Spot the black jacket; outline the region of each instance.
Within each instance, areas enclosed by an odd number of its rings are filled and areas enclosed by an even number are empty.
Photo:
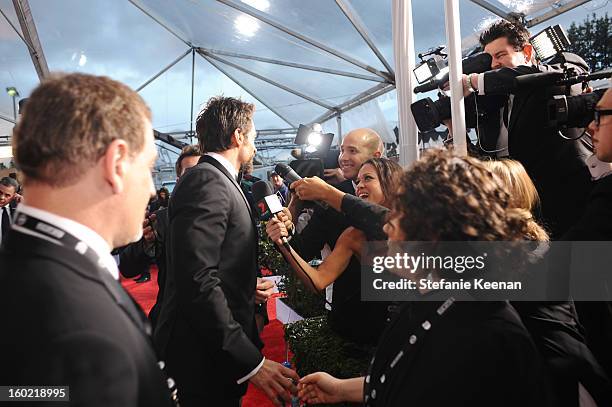
[[[164,375],[157,366],[157,360],[147,334],[146,317],[107,270],[101,269],[91,260],[75,251],[23,233],[13,229],[6,245],[0,255],[0,313],[4,328],[0,337],[0,383],[4,385],[13,384],[51,386],[69,386],[70,406],[134,406],[151,407],[172,405]]]
[[[578,406],[578,381],[583,384],[599,404],[605,405],[612,402],[612,391],[608,377],[585,344],[585,339],[582,335],[573,302],[517,302],[512,304],[516,309],[522,321],[526,327],[542,357],[552,385],[556,390],[559,406]],[[373,204],[350,195],[345,195],[342,201],[342,210],[351,225],[369,232],[368,240],[385,240],[386,236],[382,229],[388,212],[387,208]],[[591,342],[596,341],[595,347],[599,353],[607,351],[605,331],[611,328],[610,319],[606,320],[600,313],[605,307],[591,303],[582,303],[578,306],[590,307],[590,312],[585,318],[592,330],[596,330]],[[600,201],[599,207],[602,211],[605,207]],[[598,225],[606,224],[599,219]],[[587,319],[595,317],[594,321]],[[612,194],[612,188],[608,191]]]
[[[156,346],[167,362],[169,374],[176,379],[181,399],[220,405],[231,399],[237,400],[246,392],[247,382],[240,385],[235,383],[256,368],[263,358],[259,350],[261,345],[254,319],[255,292],[257,271],[257,238],[254,219],[246,199],[236,181],[219,162],[209,156],[203,156],[198,164],[180,178],[174,190],[168,211],[169,224],[166,237],[167,274],[163,301],[154,335]]]
[[[398,315],[386,330],[378,346],[366,379],[365,392],[367,406],[424,406],[433,407],[456,406],[542,407],[548,405],[546,388],[541,365],[535,346],[515,312],[507,303],[457,302],[439,318],[436,311],[442,302],[417,302],[405,304]]]
[[[163,299],[165,287],[166,273],[165,237],[168,226],[168,219],[167,208],[162,207],[155,212],[156,216],[156,221],[153,226],[154,230],[157,235],[155,245],[155,255],[154,260],[158,269],[157,281],[158,287],[158,291],[156,301],[149,313],[149,318],[154,329],[155,327]],[[122,275],[126,277],[134,277],[148,271],[152,259],[145,252],[145,247],[146,243],[142,237],[140,240],[124,247],[119,250],[120,262],[119,267]]]
[[[585,210],[581,212],[580,220],[564,235],[563,240],[574,241],[612,241],[612,175],[609,175],[594,182],[594,187],[590,196]],[[577,302],[576,306],[580,322],[585,327],[587,343],[598,360],[606,370],[608,375],[612,377],[612,318],[612,302]]]

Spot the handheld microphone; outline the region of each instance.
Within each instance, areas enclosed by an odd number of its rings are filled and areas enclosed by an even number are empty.
[[[278,174],[286,181],[290,184],[294,182],[302,179],[291,167],[285,164],[281,163],[280,163],[275,166],[275,172]]]
[[[275,214],[282,211],[282,205],[278,197],[275,193],[272,185],[269,181],[261,180],[256,182],[252,186],[252,191],[253,197],[256,202],[257,213],[260,220],[269,220]]]
[[[280,163],[275,166],[275,172],[281,176],[283,180],[288,182],[290,184],[296,181],[304,179],[299,175],[289,166],[282,163]],[[329,207],[327,203],[318,201],[312,201],[324,209],[328,209]]]

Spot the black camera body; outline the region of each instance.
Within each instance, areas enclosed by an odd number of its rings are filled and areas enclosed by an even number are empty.
[[[512,78],[500,73],[496,77],[505,91],[509,94],[522,89],[532,89],[538,87],[549,95],[544,122],[547,127],[559,129],[586,127],[593,117],[593,110],[595,105],[601,97],[604,92],[596,92],[571,96],[571,86],[594,79],[599,79],[612,76],[611,70],[588,74],[586,63],[578,56],[574,54],[563,52],[551,62],[555,62],[550,71],[517,76]],[[429,98],[422,99],[412,104],[411,109],[418,128],[422,132],[430,131],[441,125],[444,120],[451,119],[450,98],[440,94],[438,100],[434,101]],[[479,117],[496,106],[499,95],[477,96]],[[468,108],[466,103],[466,122],[474,123],[475,112]],[[481,73],[466,69],[465,73]]]
[[[587,127],[589,123],[593,120],[594,114],[594,108],[605,92],[605,89],[599,89],[591,93],[587,93],[574,96],[560,95],[555,95],[548,101],[547,110],[547,117],[548,127],[552,127],[560,129],[565,128],[582,128]]]

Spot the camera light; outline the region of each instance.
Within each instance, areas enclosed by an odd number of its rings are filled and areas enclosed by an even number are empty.
[[[413,71],[418,82],[419,83],[423,83],[430,79],[433,76],[429,66],[426,61],[413,70]]]
[[[313,132],[311,133],[310,133],[307,139],[309,146],[317,146],[322,143],[322,138],[321,133],[317,132]]]
[[[537,56],[541,60],[547,60],[560,52],[565,51],[570,42],[563,28],[559,25],[555,25],[546,28],[529,40],[533,46]]]

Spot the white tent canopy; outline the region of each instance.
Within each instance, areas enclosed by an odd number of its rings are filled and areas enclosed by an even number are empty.
[[[16,87],[21,97],[26,97],[48,71],[77,71],[108,75],[137,89],[153,110],[154,129],[180,138],[189,133],[202,103],[215,95],[238,96],[257,105],[255,123],[261,134],[257,141],[265,146],[267,139],[290,133],[301,123],[323,122],[337,133],[339,123],[343,131],[350,130],[350,110],[368,103],[373,123],[380,123],[382,116],[387,123],[379,127],[386,138],[398,121],[397,103],[388,103],[395,95],[396,76],[392,34],[392,0],[178,0],[171,2],[160,0],[0,0],[0,80],[3,87]],[[500,15],[515,18],[521,12],[525,21],[534,23],[577,6],[566,18],[554,18],[565,25],[607,5],[607,1],[561,0],[474,0],[459,2],[461,19],[461,37],[468,40],[485,24]],[[412,0],[415,52],[446,42],[444,26],[444,5],[442,1]],[[13,122],[13,98],[0,92],[0,136]],[[283,149],[263,149],[270,161]],[[286,136],[280,147],[291,146],[291,136]],[[347,119],[346,125],[336,120],[338,115]]]

